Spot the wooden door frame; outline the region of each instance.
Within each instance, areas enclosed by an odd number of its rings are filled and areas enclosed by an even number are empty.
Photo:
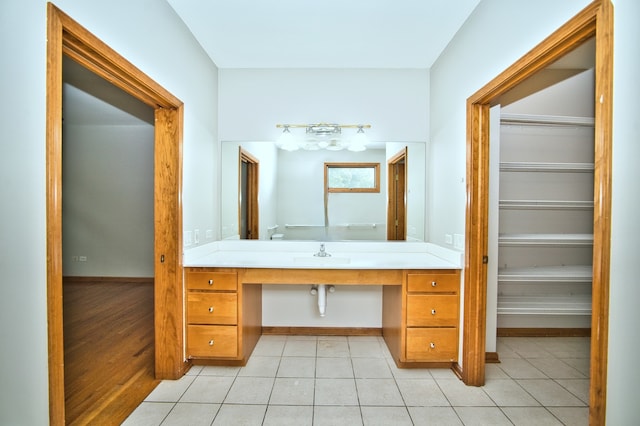
[[[51,424],[64,424],[65,420],[63,315],[62,220],[62,73],[63,54],[68,56],[83,66],[155,109],[154,165],[154,279],[155,374],[157,379],[176,379],[184,374],[186,367],[183,352],[182,231],[182,159],[183,103],[51,3],[47,3],[46,129],[46,211],[48,354],[49,392],[49,415]]]
[[[258,205],[259,183],[259,160],[241,147],[239,147],[238,182],[238,211],[239,235],[242,224],[241,204],[242,190],[242,163],[247,163],[247,232],[251,239],[259,239],[259,209]]]
[[[613,7],[610,0],[596,0],[542,42],[473,95],[467,101],[467,195],[464,282],[464,322],[462,363],[461,376],[466,385],[484,385],[486,336],[486,308],[487,274],[485,258],[487,254],[489,153],[489,108],[499,101],[499,97],[526,79],[593,37],[596,41],[595,92],[594,228],[590,384],[590,424],[597,425],[605,424],[606,406],[610,246],[611,223],[612,120],[613,98]]]
[[[397,232],[392,233],[392,229],[395,229],[395,220],[391,219],[396,217],[394,207],[398,205],[400,201],[396,189],[395,182],[392,172],[398,164],[404,161],[404,185],[403,196],[401,202],[403,209],[403,223],[404,231],[403,229],[404,240],[406,240],[407,216],[407,211],[406,204],[407,200],[406,193],[408,174],[408,148],[406,146],[387,161],[388,198],[387,211],[387,240],[397,240]]]

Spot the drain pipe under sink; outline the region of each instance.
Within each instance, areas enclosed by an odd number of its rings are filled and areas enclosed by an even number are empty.
[[[335,286],[331,285],[320,284],[316,286],[312,286],[310,293],[313,295],[317,295],[318,303],[318,308],[320,317],[324,317],[326,313],[327,293],[328,292],[332,293],[335,292]]]

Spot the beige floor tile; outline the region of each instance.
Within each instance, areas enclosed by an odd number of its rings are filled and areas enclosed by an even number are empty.
[[[263,426],[311,426],[313,423],[313,406],[285,406],[269,405],[265,416]]]
[[[589,379],[560,379],[555,381],[586,404],[589,404],[589,399],[590,383]]]
[[[404,406],[404,402],[394,379],[356,379],[356,385],[358,394],[358,398],[361,406]]]
[[[351,358],[344,358],[341,357],[337,358],[316,358],[316,378],[354,378],[354,373]]]
[[[482,388],[497,405],[502,407],[515,406],[538,406],[541,405],[517,383],[511,380],[492,379],[488,379]]]
[[[162,426],[209,426],[213,421],[220,407],[220,404],[183,403],[178,403],[173,408],[169,414],[162,423]]]
[[[442,392],[434,379],[396,379],[396,381],[406,406],[450,406],[449,402]]]
[[[548,410],[553,414],[566,426],[584,426],[589,424],[589,407],[549,407]]]
[[[268,403],[275,379],[271,378],[237,377],[230,389],[224,401],[225,404],[250,404],[260,405]]]
[[[527,360],[535,367],[542,372],[548,377],[554,379],[567,379],[586,378],[582,373],[566,363],[562,360],[556,358],[546,359],[538,358],[540,359],[531,359]]]
[[[315,357],[317,350],[317,340],[287,340],[283,352],[283,357]]]
[[[276,377],[287,377],[302,378],[304,377],[311,378],[315,377],[315,369],[316,357],[282,357]]]
[[[504,407],[502,410],[515,426],[562,426],[562,423],[552,414],[545,408],[541,407]]]
[[[529,360],[523,359],[512,359],[505,359],[501,362],[500,367],[511,379],[544,379],[548,378],[543,372],[539,370],[530,363]]]
[[[239,370],[238,375],[240,377],[275,377],[277,373],[281,361],[281,357],[265,356],[251,356],[246,365]]]
[[[353,358],[352,361],[354,374],[356,378],[393,378],[392,374],[387,362],[384,358]]]
[[[456,378],[457,379],[435,379],[438,385],[451,405],[455,407],[486,406],[495,406],[495,404],[484,391],[481,387],[466,386],[463,382]]]
[[[551,380],[546,380],[534,379],[532,380],[518,380],[518,383],[530,394],[545,407],[562,406],[582,406],[586,404],[576,397],[557,383]]]
[[[175,381],[165,380],[158,384],[158,385],[145,399],[145,401],[156,402],[177,402],[182,396],[193,382],[197,376],[185,376]]]
[[[276,378],[269,401],[269,404],[276,405],[313,405],[314,399],[314,393],[315,379],[311,378]]]
[[[267,406],[265,405],[246,405],[223,404],[220,408],[211,426],[228,426],[232,425],[253,426],[261,426],[264,419]]]
[[[354,379],[316,379],[315,386],[315,395],[314,399],[315,405],[333,405],[338,406],[357,405],[359,404],[355,381]]]
[[[412,426],[413,424],[410,415],[405,407],[369,407],[365,406],[361,407],[362,419],[365,426]]]
[[[317,357],[343,357],[347,358],[350,356],[349,349],[349,345],[347,339],[343,340],[318,340],[317,345]]]
[[[320,406],[316,405],[314,408],[314,417],[313,426],[357,426],[363,424],[361,414],[360,407],[356,406]]]
[[[465,426],[513,426],[511,422],[498,407],[453,407]]]
[[[234,377],[198,376],[179,400],[181,402],[204,403],[222,403],[230,389],[234,381]]]
[[[462,426],[462,423],[454,409],[451,407],[408,407],[408,410],[415,426]]]

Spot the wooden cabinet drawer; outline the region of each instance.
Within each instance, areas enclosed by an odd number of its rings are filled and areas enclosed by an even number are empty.
[[[449,362],[457,360],[458,334],[457,328],[407,328],[406,351],[406,357],[408,361],[418,361]]]
[[[456,271],[455,273],[443,274],[415,274],[409,273],[407,277],[407,290],[410,292],[458,292],[460,284],[460,279],[459,272]]]
[[[459,309],[458,302],[458,295],[442,294],[411,294],[407,296],[407,326],[458,326]]]
[[[225,290],[230,291],[237,290],[237,272],[220,272],[198,271],[186,271],[186,287],[190,290]]]
[[[233,325],[237,324],[237,293],[188,292],[187,297],[187,322],[190,324],[222,324]]]
[[[222,357],[226,358],[231,357],[236,357],[238,353],[238,339],[236,326],[193,325],[187,326],[187,357]]]

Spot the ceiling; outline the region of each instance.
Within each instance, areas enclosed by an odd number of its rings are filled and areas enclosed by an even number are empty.
[[[480,1],[476,0],[279,0],[167,0],[217,66],[221,68],[430,68],[435,61]]]

